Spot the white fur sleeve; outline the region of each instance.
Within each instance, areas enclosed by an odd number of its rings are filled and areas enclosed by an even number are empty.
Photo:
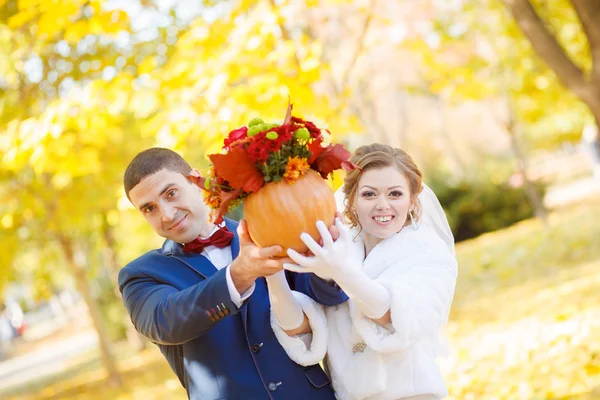
[[[303,366],[308,366],[317,364],[324,358],[327,349],[328,331],[325,313],[323,307],[307,296],[301,293],[293,291],[295,297],[309,321],[312,331],[312,340],[309,347],[300,336],[288,336],[279,325],[276,320],[273,312],[271,310],[271,326],[277,339],[292,361]]]
[[[444,251],[425,250],[425,251],[402,261],[412,264],[408,269],[391,267],[375,280],[389,291],[391,297],[390,308],[392,323],[384,327],[363,315],[355,304],[349,303],[351,316],[357,331],[369,347],[378,352],[389,352],[402,351],[416,342],[425,337],[437,338],[441,329],[447,321],[456,283],[457,271],[456,259]]]

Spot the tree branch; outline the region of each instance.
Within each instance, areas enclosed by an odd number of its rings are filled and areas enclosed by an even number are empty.
[[[379,143],[391,144],[396,145],[391,139],[388,131],[385,125],[381,123],[376,111],[376,107],[374,106],[372,96],[369,95],[370,91],[367,82],[367,77],[358,81],[356,85],[362,95],[355,97],[355,104],[352,104],[353,112],[357,115]],[[400,147],[400,143],[398,143],[396,147]],[[400,142],[401,138],[398,138],[398,142]]]
[[[337,88],[338,93],[341,93],[346,85],[351,73],[353,70],[359,58],[365,47],[365,38],[369,30],[373,17],[374,11],[375,13],[376,0],[371,0],[368,7],[367,14],[364,21],[357,39],[357,42],[355,50],[346,68],[343,72]]]
[[[592,79],[600,83],[600,1],[596,0],[570,0],[577,13],[582,25],[583,29],[587,36],[592,57]]]
[[[272,9],[272,11],[275,15],[282,37],[285,42],[291,42],[292,40],[291,34],[285,25],[283,18],[278,10],[279,8],[275,1],[276,0],[269,0],[269,3]],[[300,74],[301,70],[301,63],[296,50],[293,54],[298,74]]]
[[[337,82],[334,76],[330,73],[330,83],[334,95],[335,101],[333,109],[331,112],[332,115],[340,114],[346,103],[339,97],[343,97],[344,89],[348,84],[352,73],[358,61],[365,50],[365,38],[370,28],[376,6],[376,0],[370,0],[369,6],[366,12],[367,14],[364,20],[357,38],[355,50],[351,57],[349,62],[341,73],[341,78]],[[362,116],[360,112],[355,112],[359,117],[364,123],[364,116]],[[356,106],[356,110],[360,110],[360,107]],[[359,81],[359,87],[361,84]],[[382,128],[380,124],[379,128]]]
[[[549,31],[545,24],[537,14],[529,0],[504,0],[522,31],[531,43],[535,51],[547,64],[556,74],[562,83],[579,97],[583,101],[588,104],[597,102],[589,88],[582,70],[575,65],[565,52],[556,39]]]

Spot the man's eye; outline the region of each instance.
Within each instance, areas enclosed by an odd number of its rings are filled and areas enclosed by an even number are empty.
[[[177,191],[173,189],[174,190],[170,190],[167,194],[167,197],[170,198],[174,198],[177,193]]]
[[[149,206],[144,209],[144,213],[149,214],[153,212],[155,208],[154,206]]]

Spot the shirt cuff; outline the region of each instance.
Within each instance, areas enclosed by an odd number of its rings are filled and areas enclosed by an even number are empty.
[[[227,265],[226,277],[227,285],[231,300],[238,309],[241,308],[243,302],[251,296],[255,288],[255,283],[253,282],[251,286],[243,293],[240,295],[235,287],[235,286],[231,277],[230,267]]]

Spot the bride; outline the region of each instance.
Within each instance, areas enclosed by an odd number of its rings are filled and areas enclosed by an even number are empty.
[[[317,224],[323,245],[318,244],[307,233],[300,236],[312,253],[309,257],[289,249],[288,255],[296,264],[285,264],[284,269],[302,273],[312,272],[323,278],[334,281],[350,297],[347,302],[339,306],[324,308],[302,294],[290,291],[283,272],[267,277],[272,309],[272,327],[278,339],[292,360],[301,365],[312,365],[321,361],[327,353],[326,363],[337,398],[341,400],[388,400],[406,399],[431,400],[444,398],[448,393],[435,358],[441,354],[441,328],[446,324],[455,288],[457,272],[453,238],[444,213],[433,192],[422,183],[422,175],[408,154],[401,150],[379,144],[359,147],[351,159],[353,169],[347,173],[343,188],[343,214],[349,222],[349,228],[337,218],[331,232],[321,220]]]

